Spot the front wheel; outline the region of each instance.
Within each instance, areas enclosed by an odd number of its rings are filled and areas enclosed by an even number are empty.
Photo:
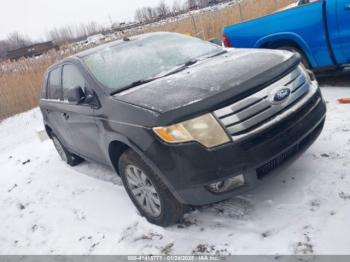
[[[167,187],[146,163],[132,150],[128,150],[120,157],[119,164],[119,172],[127,192],[129,196],[140,213],[143,216],[151,223],[164,227],[172,225],[179,221],[182,218],[185,211],[185,206],[176,200]]]

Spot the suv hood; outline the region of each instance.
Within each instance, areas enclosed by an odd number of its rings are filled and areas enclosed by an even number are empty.
[[[201,61],[180,72],[128,90],[115,94],[113,98],[160,113],[160,117],[165,119],[164,124],[175,121],[192,114],[210,112],[225,101],[238,98],[250,91],[254,91],[275,80],[300,62],[299,56],[287,51],[283,51],[256,49],[230,49],[228,52],[222,55]]]

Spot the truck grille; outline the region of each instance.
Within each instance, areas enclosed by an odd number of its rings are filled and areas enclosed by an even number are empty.
[[[300,107],[308,101],[317,90],[317,87],[313,86],[310,81],[305,72],[301,67],[298,67],[290,73],[271,85],[243,99],[221,109],[214,111],[214,114],[232,137],[234,141],[239,141],[265,129],[278,122],[297,110]],[[289,94],[285,100],[279,101],[279,99],[275,99],[276,95],[279,91],[285,91]]]

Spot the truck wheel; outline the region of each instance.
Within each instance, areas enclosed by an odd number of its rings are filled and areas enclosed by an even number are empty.
[[[143,216],[151,223],[159,226],[166,227],[174,224],[182,218],[185,211],[186,206],[176,200],[167,187],[146,163],[133,150],[129,149],[119,158],[119,173],[122,179],[125,188],[129,196],[140,213]]]
[[[305,68],[310,69],[311,67],[307,58],[304,53],[304,52],[297,48],[296,47],[282,46],[283,47],[278,47],[278,49],[283,50],[291,51],[291,52],[299,54],[301,58],[301,61]]]
[[[51,133],[52,140],[57,151],[62,160],[71,166],[75,166],[79,164],[84,161],[82,158],[76,155],[69,152],[63,145],[59,140],[56,135],[52,134]]]

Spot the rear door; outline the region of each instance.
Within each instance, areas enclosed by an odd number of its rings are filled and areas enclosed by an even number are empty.
[[[68,63],[63,65],[62,72],[63,104],[65,104],[63,112],[64,125],[71,136],[71,141],[70,143],[75,152],[90,159],[103,162],[104,158],[103,157],[104,155],[98,143],[98,129],[94,117],[94,111],[91,106],[85,103],[77,105],[68,102],[68,91],[73,88],[79,86],[83,88],[86,92],[90,88],[83,73],[75,64]]]
[[[330,41],[336,60],[338,64],[346,64],[350,63],[350,0],[326,0],[327,19]]]
[[[68,145],[70,141],[70,135],[64,125],[65,123],[63,122],[61,108],[62,99],[61,76],[61,66],[57,66],[49,72],[48,77],[46,88],[46,95],[45,99],[42,99],[41,104],[46,120],[48,124],[52,129],[54,133],[64,145]]]

